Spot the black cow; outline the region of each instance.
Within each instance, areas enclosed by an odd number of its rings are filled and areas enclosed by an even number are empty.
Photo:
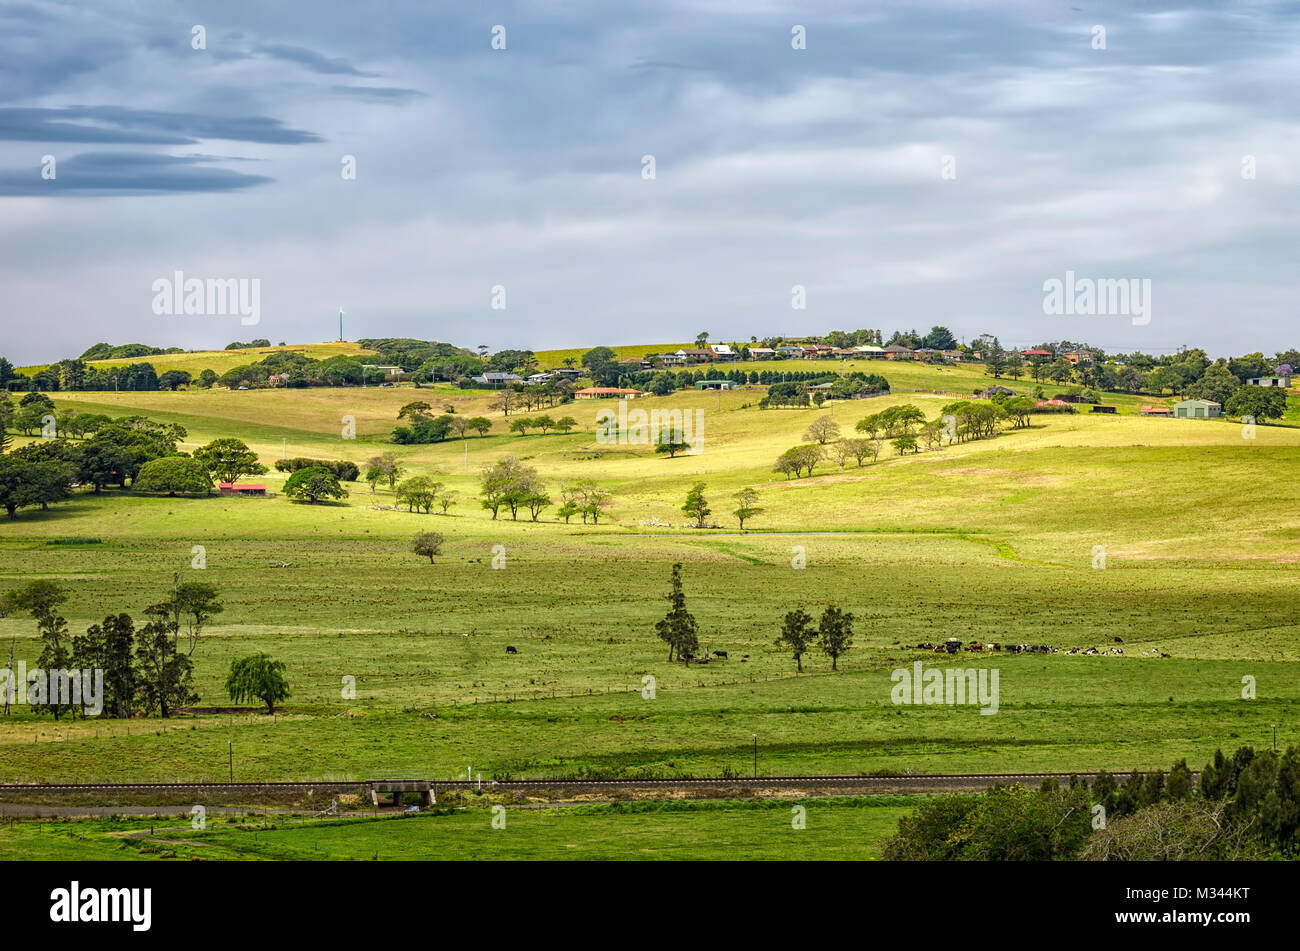
[[[715,650],[712,652],[714,656],[724,658],[724,659],[728,658],[728,653],[723,650]]]
[[[517,649],[513,646],[507,646],[505,650],[506,654],[516,654],[518,653]]]
[[[1114,643],[1122,643],[1124,642],[1122,638],[1118,636],[1114,636]]]

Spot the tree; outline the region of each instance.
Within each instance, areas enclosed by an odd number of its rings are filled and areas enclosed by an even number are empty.
[[[1242,385],[1240,380],[1228,368],[1225,361],[1221,360],[1207,368],[1201,377],[1185,389],[1184,394],[1186,398],[1207,400],[1224,406]]]
[[[673,459],[677,454],[686,452],[691,449],[691,445],[685,441],[676,430],[662,429],[659,435],[659,439],[655,450],[657,454],[666,454]]]
[[[782,630],[774,643],[778,646],[784,646],[791,650],[796,661],[798,671],[802,672],[801,658],[809,649],[817,634],[817,630],[812,628],[812,617],[800,609],[785,614]]]
[[[193,458],[203,464],[219,482],[235,483],[242,475],[256,475],[265,473],[268,469],[258,462],[257,454],[251,451],[245,443],[235,438],[220,438],[194,451]]]
[[[480,438],[486,436],[492,427],[491,421],[485,417],[477,416],[469,419],[468,424],[468,428],[479,433]]]
[[[378,480],[388,480],[390,490],[394,489],[398,480],[405,470],[405,466],[399,461],[395,453],[387,452],[382,455],[370,458],[366,464],[369,469],[378,470]]]
[[[862,466],[864,458],[871,454],[874,462],[875,454],[878,454],[878,447],[873,451],[873,440],[861,438],[851,438],[842,440],[841,444],[846,452],[856,460],[858,467]]]
[[[70,497],[69,485],[75,478],[76,470],[71,463],[61,461],[58,457],[43,451],[47,447],[32,444],[0,456],[0,503],[10,518],[16,518],[18,509],[39,505],[44,508],[53,502],[65,500]]]
[[[1029,418],[1036,408],[1036,401],[1030,397],[1015,397],[1004,401],[1003,408],[1013,421],[1013,425],[1017,428],[1025,428],[1029,426]]]
[[[408,511],[414,512],[418,510],[427,514],[434,504],[443,486],[428,477],[422,476],[416,476],[399,484],[396,493],[396,498],[399,504],[404,503],[408,505]]]
[[[986,372],[992,375],[995,379],[1000,377],[1006,368],[1006,354],[996,337],[992,337],[985,348],[985,361]]]
[[[426,415],[431,412],[432,406],[428,402],[422,401],[414,401],[405,405],[399,409],[398,418],[400,419],[409,417],[414,418],[421,415]]]
[[[0,600],[0,616],[6,616],[16,610],[25,611],[35,620],[42,645],[38,665],[47,672],[70,669],[70,653],[64,641],[67,631],[67,622],[58,612],[58,606],[68,599],[67,591],[56,582],[41,579],[32,581],[5,594]],[[57,721],[63,713],[71,711],[71,703],[61,703],[52,689],[31,706],[49,710]]]
[[[130,718],[134,707],[137,676],[133,662],[132,649],[135,636],[134,623],[129,614],[108,615],[101,624],[90,627],[85,635],[74,637],[72,643],[72,661],[74,668],[86,670],[103,670],[104,684],[101,715],[111,718]]]
[[[441,554],[441,548],[445,541],[444,535],[436,532],[420,532],[413,537],[412,549],[415,554],[429,558],[431,564],[434,564],[434,556]]]
[[[454,491],[443,491],[438,495],[436,500],[440,507],[442,515],[447,515],[450,509],[455,503],[458,497],[458,493]]]
[[[190,384],[192,377],[188,371],[180,370],[169,370],[158,376],[157,383],[159,389],[174,391],[178,389],[180,386]]]
[[[584,353],[581,359],[582,366],[587,369],[594,382],[598,385],[615,385],[623,368],[617,363],[617,356],[613,350],[608,347],[600,346]]]
[[[526,436],[528,429],[532,428],[537,425],[532,418],[524,417],[519,417],[510,423],[509,428],[511,432],[517,432],[522,436]]]
[[[946,327],[937,325],[932,327],[930,331],[924,338],[922,342],[925,347],[937,350],[956,350],[957,342],[950,330]]]
[[[703,482],[696,482],[688,493],[681,510],[695,520],[695,528],[706,528],[705,518],[712,512],[703,494],[707,484]]]
[[[147,493],[165,493],[169,496],[186,495],[208,495],[212,487],[212,479],[206,466],[198,459],[175,456],[151,460],[142,467],[132,486],[135,491]]]
[[[840,428],[829,415],[815,419],[803,435],[803,440],[807,442],[815,442],[822,446],[840,437]]]
[[[911,434],[904,434],[892,440],[892,444],[899,455],[903,455],[910,451],[914,453],[919,451],[916,436]]]
[[[340,485],[338,478],[327,468],[320,466],[313,466],[295,472],[286,482],[284,488],[285,495],[292,499],[305,500],[310,504],[315,504],[324,499],[342,499],[349,495],[348,491]]]
[[[559,432],[563,434],[567,434],[578,425],[577,420],[570,416],[564,416],[554,421],[554,428]]]
[[[268,714],[274,714],[276,704],[286,699],[290,694],[289,686],[283,675],[286,668],[283,662],[273,659],[263,652],[232,660],[226,684],[226,689],[233,703],[242,703],[252,699],[259,699],[266,704]]]
[[[672,567],[671,588],[667,598],[671,607],[663,619],[656,623],[655,629],[658,637],[669,645],[669,661],[673,661],[674,653],[685,660],[688,666],[690,657],[698,650],[697,626],[694,618],[686,609],[683,585],[681,575],[682,563],[675,563]]]
[[[179,706],[197,701],[198,695],[192,685],[192,662],[189,656],[179,652],[165,613],[149,608],[146,612],[152,619],[137,632],[136,648],[137,670],[137,696],[146,714],[157,710],[164,719]]]
[[[1225,413],[1232,417],[1253,417],[1255,421],[1262,421],[1266,419],[1278,419],[1282,417],[1287,405],[1287,394],[1285,389],[1247,385],[1240,388],[1228,399],[1224,407]]]
[[[758,493],[754,490],[747,487],[734,495],[740,506],[732,513],[738,518],[740,531],[744,530],[745,521],[756,516],[765,510],[755,505],[759,498]]]
[[[819,645],[832,659],[832,669],[836,671],[838,657],[849,650],[852,645],[853,637],[852,627],[854,616],[834,606],[828,606],[820,618],[818,630]]]

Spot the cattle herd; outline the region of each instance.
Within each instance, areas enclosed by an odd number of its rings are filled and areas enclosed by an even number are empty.
[[[1044,645],[1030,645],[1026,644],[1010,645],[1005,645],[998,643],[983,643],[979,641],[974,641],[964,644],[957,638],[951,638],[946,642],[936,645],[932,643],[921,643],[913,645],[913,649],[924,650],[936,653],[944,653],[955,654],[964,649],[970,652],[1001,651],[1012,653],[1058,653],[1060,648]]]
[[[955,654],[964,649],[969,652],[983,652],[992,651],[1012,653],[1053,654],[1062,653],[1060,648],[1047,645],[985,643],[978,641],[963,643],[959,638],[950,638],[942,644],[920,643],[911,646],[912,649],[941,653]],[[1116,646],[1105,649],[1074,647],[1063,652],[1068,655],[1112,656],[1124,656],[1123,648]],[[1151,649],[1149,655],[1169,658],[1170,654]],[[1123,644],[1123,639],[1115,635],[1114,640],[1115,644]]]

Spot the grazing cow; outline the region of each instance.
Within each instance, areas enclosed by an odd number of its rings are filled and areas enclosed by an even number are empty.
[[[728,653],[723,650],[717,650],[713,651],[713,656],[728,659]]]
[[[505,650],[506,654],[517,654],[518,652],[515,646],[507,646]]]
[[[1114,636],[1114,643],[1122,643],[1124,642],[1122,638],[1118,636]]]

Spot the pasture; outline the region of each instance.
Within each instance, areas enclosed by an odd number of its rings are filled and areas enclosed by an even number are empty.
[[[487,805],[406,816],[305,819],[209,816],[206,830],[194,831],[184,819],[25,820],[0,826],[0,860],[68,859],[112,861],[174,859],[239,860],[810,860],[846,860],[878,857],[883,839],[894,832],[899,816],[908,813],[916,797],[880,796],[817,799],[593,804],[561,807],[509,808],[504,828],[493,828]],[[805,829],[792,828],[793,805],[805,808]]]
[[[810,479],[786,480],[770,467],[816,417],[829,414],[844,428],[891,403],[915,402],[932,418],[955,396],[916,392],[800,410],[757,410],[761,388],[638,399],[634,407],[704,411],[703,452],[667,460],[647,446],[603,445],[594,438],[595,413],[613,404],[578,402],[544,411],[577,418],[580,432],[513,436],[487,392],[397,388],[55,394],[56,404],[119,415],[133,412],[187,426],[186,451],[224,435],[244,439],[268,465],[283,454],[355,461],[392,449],[414,474],[432,475],[461,494],[448,517],[395,510],[391,491],[355,482],[343,503],[310,506],[285,499],[151,498],[110,490],[7,520],[0,531],[0,574],[6,587],[31,577],[57,578],[72,594],[64,608],[73,634],[119,610],[138,616],[204,548],[202,579],[218,586],[225,606],[194,654],[200,704],[172,721],[53,721],[20,707],[0,722],[0,779],[223,779],[233,746],[237,779],[357,778],[395,768],[436,776],[645,776],[747,774],[756,734],[762,774],[1129,769],[1204,762],[1216,748],[1251,744],[1300,742],[1300,627],[1290,609],[1300,591],[1300,482],[1295,477],[1300,428],[1262,425],[1251,440],[1231,421],[1141,419],[1121,397],[1122,415],[1035,416],[1031,428],[902,458],[887,446],[875,464],[822,465]],[[476,504],[478,468],[511,453],[536,468],[555,498],[563,481],[589,477],[614,493],[613,513],[599,524],[494,519]],[[920,660],[928,666],[997,667],[1002,678],[999,713],[981,716],[977,707],[894,706],[890,673]],[[785,612],[801,607],[815,615],[830,603],[855,613],[855,644],[832,675],[826,655],[811,653],[798,677],[789,653],[773,644]],[[278,717],[232,709],[222,687],[231,658],[262,650],[286,662],[293,694]],[[400,406],[416,397],[495,421],[489,436],[407,448],[385,442]],[[671,663],[656,633],[672,563],[683,563],[687,604],[700,625],[700,644],[730,654],[706,666]],[[1121,637],[1124,656],[967,654],[950,659],[908,647],[947,638],[1107,649]],[[870,364],[898,387],[966,392],[985,378],[980,369]],[[719,529],[688,529],[680,505],[691,483],[703,480]],[[31,664],[39,650],[30,618],[0,618],[0,634]],[[740,534],[730,513],[741,487],[756,489],[763,512]],[[434,565],[408,551],[416,530],[442,531],[448,542]],[[1241,699],[1245,676],[1258,683],[1257,699]],[[343,439],[344,416],[355,420],[356,439]],[[284,476],[258,477],[277,492]]]

